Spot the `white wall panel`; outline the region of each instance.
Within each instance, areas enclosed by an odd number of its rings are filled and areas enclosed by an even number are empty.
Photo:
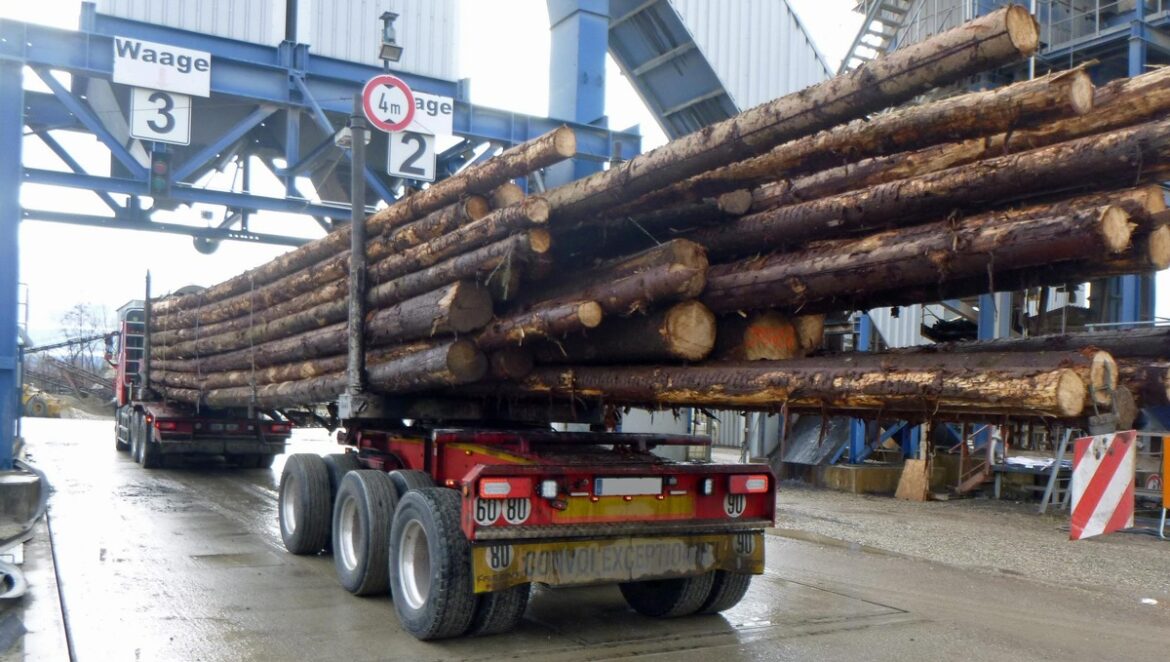
[[[830,70],[795,14],[784,0],[669,0],[739,109],[746,109],[780,96],[797,91],[831,76]]]
[[[97,0],[96,8],[99,13],[233,39],[272,46],[279,44],[283,40],[285,25],[285,0]]]

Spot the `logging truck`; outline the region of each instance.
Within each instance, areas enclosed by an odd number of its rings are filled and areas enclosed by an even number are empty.
[[[144,309],[140,302],[132,302],[119,309],[119,332],[111,337],[112,346],[107,348],[107,359],[115,366],[115,444],[118,451],[129,452],[136,462],[148,470],[162,467],[168,458],[183,455],[220,455],[236,465],[251,468],[267,468],[272,466],[275,456],[284,452],[292,427],[291,423],[265,415],[250,415],[248,408],[210,408],[166,401],[144,387],[141,368],[144,357],[146,323]]]

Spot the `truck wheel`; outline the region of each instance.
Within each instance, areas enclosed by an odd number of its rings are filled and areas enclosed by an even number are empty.
[[[478,600],[472,591],[470,565],[470,546],[460,527],[461,506],[459,494],[452,489],[431,487],[411,490],[400,500],[395,514],[390,539],[390,586],[396,612],[404,629],[419,640],[430,640],[458,636],[469,630]]]
[[[34,396],[27,401],[25,405],[25,415],[32,417],[46,417],[48,413],[48,407],[44,400],[38,396]]]
[[[136,463],[140,463],[141,447],[141,441],[140,420],[141,416],[140,412],[134,411],[129,416],[129,434],[131,442],[131,457]]]
[[[331,509],[328,475],[324,462],[319,456],[308,454],[295,454],[288,457],[281,477],[278,508],[281,536],[287,550],[294,554],[316,554],[326,546],[330,535]]]
[[[155,469],[162,468],[164,464],[164,457],[161,451],[160,445],[152,440],[153,436],[144,416],[141,420],[140,463],[143,468],[148,469]]]
[[[644,615],[661,618],[670,618],[694,614],[704,603],[710,594],[714,580],[713,572],[693,577],[620,583],[619,587],[628,605],[636,611]]]
[[[357,470],[346,473],[341,481],[333,511],[332,544],[334,552],[334,561],[339,580],[344,588],[355,595],[367,595],[384,594],[388,589],[388,536],[397,501],[393,486],[386,474],[377,470]]]
[[[390,472],[389,476],[395,487],[398,498],[401,499],[407,492],[411,490],[427,488],[435,486],[431,476],[425,472],[414,470],[397,470]]]
[[[363,468],[354,453],[327,454],[323,459],[328,473],[330,488],[331,504],[335,503],[337,494],[342,480],[346,473],[358,470]]]
[[[750,585],[753,574],[721,571],[714,571],[714,577],[711,592],[696,613],[703,614],[715,614],[734,607],[745,595]]]
[[[116,451],[124,452],[129,450],[131,446],[128,440],[123,440],[121,428],[126,425],[126,417],[124,411],[119,411],[116,416],[115,435],[115,441]],[[129,432],[127,432],[127,439],[129,436]]]
[[[507,589],[479,595],[472,622],[466,634],[472,636],[480,636],[504,633],[513,629],[518,625],[526,610],[531,592],[531,584],[525,584]]]

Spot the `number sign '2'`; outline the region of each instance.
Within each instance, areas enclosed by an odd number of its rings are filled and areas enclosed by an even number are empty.
[[[141,88],[132,88],[130,115],[130,135],[135,138],[184,145],[190,145],[191,117],[191,97],[182,94]]]
[[[421,181],[434,182],[436,174],[436,136],[408,131],[389,133],[387,156],[387,172],[392,176]]]

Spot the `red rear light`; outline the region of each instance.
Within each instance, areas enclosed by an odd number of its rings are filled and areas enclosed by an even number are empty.
[[[533,484],[531,478],[484,478],[479,481],[478,492],[480,497],[490,499],[521,498],[531,498],[533,493]]]
[[[291,425],[283,423],[275,423],[269,425],[269,432],[274,433],[281,434],[290,432],[291,428]]]
[[[730,482],[729,491],[733,494],[763,493],[768,491],[769,480],[767,474],[755,474],[751,475],[734,475],[730,477]]]
[[[175,431],[178,427],[176,423],[172,421],[158,421],[156,425],[157,429],[161,431]]]

